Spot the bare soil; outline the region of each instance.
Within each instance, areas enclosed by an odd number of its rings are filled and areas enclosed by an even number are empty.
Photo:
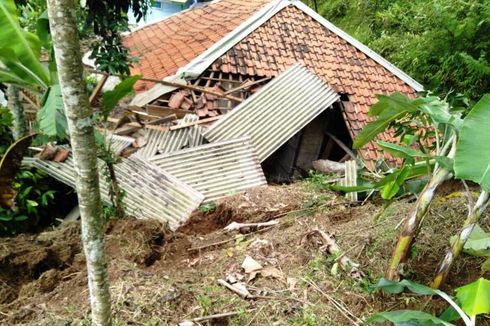
[[[412,198],[402,199],[385,208],[381,202],[369,201],[362,205],[353,206],[336,194],[317,189],[306,181],[289,185],[262,187],[219,201],[214,212],[196,212],[185,227],[176,233],[169,232],[156,222],[131,219],[109,221],[106,227],[106,241],[115,325],[175,325],[184,320],[226,312],[237,312],[234,316],[211,320],[207,325],[351,325],[345,311],[361,320],[378,311],[411,308],[439,314],[446,307],[443,301],[414,296],[408,293],[396,296],[369,293],[366,289],[382,275],[398,232],[395,228],[413,205]],[[35,235],[21,235],[0,239],[0,325],[89,325],[89,309],[84,256],[80,244],[78,223],[71,224]],[[430,282],[437,264],[447,246],[449,237],[458,229],[466,214],[465,200],[458,185],[448,184],[439,194],[415,246],[415,256],[405,270],[408,277],[422,283]],[[353,281],[344,271],[332,272],[334,261],[327,258],[315,242],[301,243],[304,234],[315,227],[334,235],[336,240],[350,258],[358,262],[366,276],[362,282]],[[260,298],[244,299],[218,284],[217,280],[231,275],[245,276],[240,266],[247,255],[264,266],[269,266],[280,272],[281,277],[259,276],[247,283],[249,291]],[[445,290],[451,294],[456,287],[479,278],[481,259],[464,255],[458,260]],[[246,233],[227,234],[221,230],[231,222],[262,222],[277,219],[280,224],[264,231],[250,230]],[[480,319],[480,325],[490,324],[487,319]],[[337,308],[331,300],[338,302],[345,310]],[[483,222],[488,229],[488,216]]]

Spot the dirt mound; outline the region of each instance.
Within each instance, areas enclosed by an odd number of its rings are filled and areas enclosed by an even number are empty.
[[[17,298],[19,292],[29,292],[25,290],[20,291],[23,285],[35,280],[40,280],[39,289],[44,292],[52,290],[52,284],[57,278],[57,273],[63,271],[73,264],[74,259],[77,254],[81,252],[80,240],[79,239],[80,229],[78,224],[72,224],[63,229],[44,233],[37,236],[23,235],[13,238],[5,238],[0,240],[1,247],[0,260],[0,281],[2,279],[0,291],[3,295],[0,296],[0,304],[10,303]]]

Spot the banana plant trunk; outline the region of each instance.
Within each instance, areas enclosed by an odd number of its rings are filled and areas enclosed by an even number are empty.
[[[102,210],[99,186],[97,164],[97,151],[92,120],[92,111],[89,105],[89,100],[83,75],[80,46],[73,0],[48,0],[48,11],[52,38],[65,112],[67,116],[76,174],[76,187],[80,209],[82,230],[82,241],[87,264],[88,280],[92,319],[92,324],[103,326],[111,324],[110,294],[109,289],[106,258],[104,248],[104,240]]]
[[[28,131],[27,124],[23,107],[20,100],[20,90],[16,85],[8,84],[7,90],[8,106],[14,118],[13,135],[14,139],[18,139],[26,135]]]
[[[479,221],[481,216],[488,205],[490,196],[488,192],[482,191],[476,203],[469,209],[467,218],[458,236],[452,244],[442,261],[440,263],[436,271],[436,275],[431,285],[434,288],[439,288],[446,280],[454,261],[457,259],[473,230]]]
[[[423,219],[428,211],[438,186],[452,175],[452,172],[442,167],[438,167],[434,173],[415,204],[404,224],[397,243],[393,251],[391,260],[385,274],[385,278],[391,280],[399,280],[400,264],[405,263],[408,259],[411,248]],[[454,150],[452,154],[454,156]]]

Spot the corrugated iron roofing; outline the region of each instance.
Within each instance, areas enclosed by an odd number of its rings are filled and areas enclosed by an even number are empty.
[[[126,136],[114,135],[110,135],[105,138],[110,142],[110,147],[113,153],[117,156],[125,149],[130,146],[135,140],[134,138]]]
[[[251,33],[213,63],[210,69],[224,73],[235,73],[261,77],[273,77],[278,75],[293,63],[300,62],[340,93],[348,94],[349,102],[345,102],[344,109],[344,115],[353,139],[372,118],[368,116],[369,107],[377,102],[376,94],[390,94],[396,92],[404,93],[411,96],[415,95],[415,90],[381,64],[377,62],[335,33],[325,27],[306,13],[294,6],[287,6]],[[359,151],[363,158],[372,163],[385,155],[373,141]],[[381,139],[389,141],[395,141],[392,133],[382,133]]]
[[[339,95],[319,78],[300,64],[295,64],[265,86],[261,90],[239,105],[204,132],[204,137],[211,142],[223,140],[229,140],[249,135],[257,153],[261,163],[282,145],[322,112],[328,108],[335,102],[339,100]]]
[[[153,219],[169,224],[170,229],[175,230],[187,221],[193,211],[198,208],[204,197],[203,195],[171,175],[152,164],[135,157],[130,157],[115,165],[115,172],[120,187],[125,193],[124,201],[128,212],[138,218]],[[65,162],[61,163],[30,158],[25,158],[23,163],[40,169],[62,182],[75,188],[75,174],[73,161],[71,155]],[[103,171],[105,163],[99,160],[99,181],[103,200],[109,203],[109,185],[105,180]]]
[[[204,140],[201,134],[201,128],[197,126],[192,126],[175,130],[163,131],[152,129],[146,130],[146,138],[147,144],[142,148],[138,150],[137,155],[142,158],[148,158],[158,154],[159,153],[167,153],[189,147],[193,147],[202,144],[203,140]],[[187,114],[177,123],[181,126],[190,123],[199,121],[199,116],[192,114]],[[171,123],[166,126],[171,126]]]
[[[152,163],[170,173],[193,188],[205,195],[205,201],[212,201],[225,196],[251,188],[267,184],[260,164],[257,155],[249,137],[225,141],[217,142],[162,155],[155,156],[149,159]]]

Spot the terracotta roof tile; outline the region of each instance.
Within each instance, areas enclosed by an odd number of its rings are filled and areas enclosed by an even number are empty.
[[[279,12],[265,23],[233,47],[249,53],[260,52],[260,59],[251,64],[249,60],[245,61],[247,73],[251,75],[262,76],[274,76],[283,71],[290,65],[298,61],[302,62],[336,90],[349,94],[349,100],[344,107],[344,113],[351,132],[352,138],[356,136],[369,120],[367,114],[370,106],[376,102],[375,94],[399,92],[414,96],[415,91],[392,73],[343,39],[327,29],[297,8],[291,5]],[[231,60],[231,49],[211,66],[211,70],[240,73],[242,61],[236,62]],[[369,161],[374,161],[378,158],[383,156],[383,152],[379,149],[375,143],[370,143],[360,151],[361,155]],[[393,141],[392,133],[384,133],[381,138]]]
[[[374,60],[294,6],[289,6],[280,11],[265,23],[243,39],[211,65],[210,69],[217,71],[263,77],[276,76],[295,62],[301,62],[339,92],[346,92],[349,97],[349,102],[344,102],[344,115],[352,136],[354,138],[371,118],[367,114],[370,106],[376,102],[376,94],[389,94],[396,91],[410,95],[414,95],[416,91]],[[125,38],[125,44],[131,49],[131,55],[140,57],[140,64],[134,67],[134,73],[142,73],[149,78],[161,79],[174,73],[234,29],[271,0],[222,0],[202,8],[181,13],[132,33]],[[360,151],[363,158],[372,164],[378,158],[382,157],[383,153],[375,143],[370,143]],[[148,89],[152,87],[151,83],[139,83],[138,90]],[[392,133],[384,133],[380,138],[393,141]]]
[[[185,65],[237,27],[271,0],[222,0],[203,7],[186,11],[142,28],[131,33],[124,38],[124,43],[130,50],[130,55],[139,58],[139,63],[134,65],[132,69],[133,74],[143,73],[145,78],[160,79],[173,74],[181,67]],[[152,83],[138,82],[135,90],[140,91],[153,87]]]

